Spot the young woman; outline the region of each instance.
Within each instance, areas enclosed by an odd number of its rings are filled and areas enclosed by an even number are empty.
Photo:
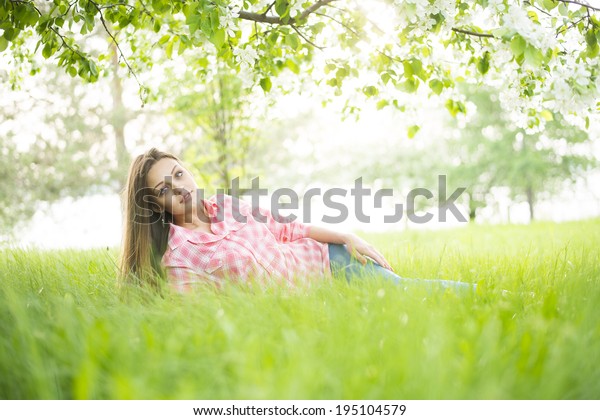
[[[275,218],[268,209],[253,208],[245,201],[223,194],[204,199],[193,177],[176,156],[153,148],[135,159],[131,164],[126,185],[123,191],[124,215],[124,231],[121,261],[121,276],[123,280],[159,285],[160,278],[165,278],[170,286],[177,291],[188,291],[196,284],[204,282],[219,285],[226,281],[284,281],[292,284],[342,272],[347,279],[363,276],[380,276],[401,284],[424,283],[463,290],[472,289],[470,284],[440,280],[422,280],[404,279],[395,274],[383,255],[367,242],[352,233],[341,233],[321,227],[307,225],[296,221],[286,222],[281,218]]]

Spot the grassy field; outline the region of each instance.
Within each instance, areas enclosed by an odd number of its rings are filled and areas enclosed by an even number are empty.
[[[441,232],[408,232],[400,234],[364,235],[385,253],[397,272],[406,277],[454,279],[478,284],[478,293],[461,297],[448,293],[429,293],[418,286],[407,290],[381,281],[347,282],[315,279],[310,287],[294,289],[275,288],[265,291],[250,287],[231,287],[222,292],[203,290],[187,296],[168,295],[164,298],[133,290],[122,292],[115,287],[116,250],[66,251],[0,250],[0,399],[600,399],[600,220],[559,224],[540,223],[529,226],[477,226]]]

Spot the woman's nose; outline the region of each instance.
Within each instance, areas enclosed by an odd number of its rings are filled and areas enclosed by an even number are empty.
[[[174,194],[177,195],[183,195],[187,193],[188,191],[183,187],[174,187],[173,190]]]

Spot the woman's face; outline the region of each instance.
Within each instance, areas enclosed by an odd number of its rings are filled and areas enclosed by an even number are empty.
[[[156,162],[149,171],[147,177],[147,185],[150,189],[156,201],[163,211],[165,210],[170,213],[177,219],[186,214],[189,214],[196,209],[197,193],[198,188],[191,174],[175,160],[170,158],[163,158]]]

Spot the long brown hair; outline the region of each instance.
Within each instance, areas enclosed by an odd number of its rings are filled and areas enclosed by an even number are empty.
[[[121,198],[123,214],[123,234],[120,261],[120,281],[124,284],[149,285],[158,289],[164,281],[165,275],[160,263],[162,256],[166,250],[170,224],[173,220],[172,215],[166,211],[162,212],[154,200],[154,196],[147,184],[147,175],[154,164],[163,158],[171,158],[181,163],[177,157],[169,153],[163,152],[155,148],[150,148],[147,152],[136,157],[129,167],[127,182],[121,193]]]

